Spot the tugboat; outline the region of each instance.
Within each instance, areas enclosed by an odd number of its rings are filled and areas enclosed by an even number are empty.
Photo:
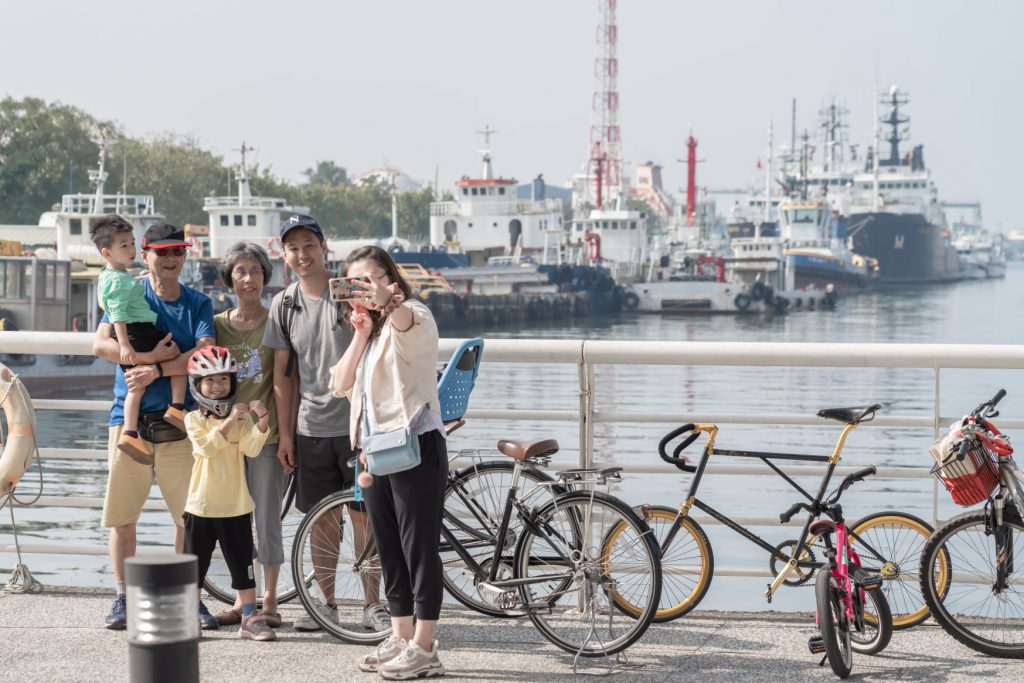
[[[849,198],[849,232],[854,252],[878,260],[878,283],[929,283],[950,282],[962,279],[959,257],[953,245],[942,208],[938,201],[937,191],[924,162],[923,145],[916,145],[908,155],[901,156],[899,145],[905,138],[905,126],[910,120],[899,109],[910,100],[894,85],[883,100],[891,110],[881,122],[890,128],[886,140],[890,146],[889,158],[879,159],[877,138],[863,171],[854,176]]]

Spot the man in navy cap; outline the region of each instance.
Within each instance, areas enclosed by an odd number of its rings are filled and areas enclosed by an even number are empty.
[[[327,246],[322,230],[313,216],[295,214],[283,220],[279,230],[285,262],[299,280],[276,295],[271,304],[263,344],[275,349],[274,390],[279,428],[279,459],[286,472],[297,470],[296,507],[304,513],[326,496],[353,486],[356,477],[351,463],[355,455],[349,437],[349,400],[333,397],[329,387],[330,368],[341,358],[352,338],[350,325],[343,318],[340,305],[330,299],[329,284],[330,274],[326,268]],[[325,514],[314,531],[315,538],[323,540],[312,548],[315,577],[327,601],[318,608],[325,618],[337,621],[334,584],[339,542],[339,523]],[[375,633],[390,628],[390,617],[380,598],[379,577],[364,578],[363,625]],[[360,503],[349,511],[356,549],[360,552],[370,536],[369,521]],[[319,630],[319,624],[309,617],[295,622],[296,630]],[[297,375],[299,384],[297,406],[293,394],[293,376]]]
[[[157,315],[156,327],[168,331],[168,336],[152,352],[138,353],[138,364],[125,372],[118,366],[115,371],[114,400],[110,411],[108,451],[109,472],[101,524],[110,529],[109,553],[117,587],[117,596],[106,620],[106,628],[123,630],[126,626],[124,575],[124,560],[136,552],[136,525],[155,478],[175,524],[175,548],[180,553],[183,546],[183,515],[193,463],[192,447],[185,433],[163,422],[161,417],[171,401],[170,376],[186,374],[188,359],[195,348],[213,343],[215,338],[211,301],[207,296],[179,282],[189,245],[181,228],[165,223],[157,223],[147,229],[142,240],[142,258],[150,273],[142,280],[146,301]],[[139,432],[144,444],[154,455],[154,465],[141,465],[116,448],[124,422],[123,407],[130,386],[145,388],[140,409]],[[105,314],[97,330],[93,346],[94,354],[116,363],[120,357],[119,345],[112,335],[113,326]],[[217,621],[200,602],[201,621],[204,628],[217,628]],[[195,401],[188,395],[185,409],[195,409]]]

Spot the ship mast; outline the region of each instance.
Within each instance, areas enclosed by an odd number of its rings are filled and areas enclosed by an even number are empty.
[[[492,161],[490,143],[490,138],[493,134],[497,134],[499,131],[492,129],[487,123],[483,129],[476,132],[484,137],[484,149],[479,151],[482,157],[483,166],[482,175],[482,179],[493,179],[493,171],[491,161]]]
[[[104,204],[105,182],[108,177],[105,167],[105,158],[106,154],[105,145],[105,140],[100,140],[98,144],[99,148],[99,168],[88,172],[89,181],[95,188],[93,203],[91,213],[95,215],[104,213]]]
[[[247,151],[255,151],[255,148],[246,146],[244,139],[239,147],[234,151],[240,151],[241,156],[241,160],[238,173],[236,177],[238,184],[238,206],[246,206],[251,196],[250,186],[246,159],[246,155]]]
[[[880,141],[879,108],[879,98],[877,82],[874,87],[874,138],[872,160],[872,171],[873,177],[872,188],[871,207],[873,213],[879,211],[879,169],[878,162]]]
[[[765,168],[765,187],[764,210],[761,223],[755,225],[755,239],[760,239],[761,235],[761,226],[770,221],[771,213],[772,181],[772,169],[774,124],[770,121],[767,158]]]

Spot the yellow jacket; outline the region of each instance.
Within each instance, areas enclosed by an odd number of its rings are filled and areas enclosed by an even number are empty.
[[[413,311],[412,327],[405,331],[398,331],[389,322],[384,325],[377,342],[380,346],[380,357],[372,371],[371,381],[374,419],[378,432],[387,432],[409,426],[426,405],[440,413],[437,386],[436,367],[439,337],[436,324],[429,309],[419,300],[409,300],[403,304]],[[355,381],[346,394],[351,404],[349,433],[353,448],[358,448],[360,441],[366,351],[356,367]]]
[[[225,518],[249,514],[255,507],[246,482],[243,457],[257,457],[266,441],[270,431],[261,432],[248,413],[242,415],[231,430],[227,439],[218,430],[223,420],[202,415],[200,409],[187,413],[185,421],[187,432],[193,447],[194,462],[185,511],[197,516],[213,518]]]

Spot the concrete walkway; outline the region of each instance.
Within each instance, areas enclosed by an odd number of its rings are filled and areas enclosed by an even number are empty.
[[[808,654],[805,641],[815,630],[810,614],[700,612],[666,625],[653,625],[639,643],[630,648],[610,679],[618,681],[698,681],[702,683],[748,681],[836,681],[829,667],[818,668],[818,657]],[[108,591],[52,588],[38,595],[8,595],[0,598],[0,681],[124,681],[128,678],[126,633],[106,631],[102,625],[113,595]],[[377,681],[377,675],[360,673],[354,663],[369,648],[344,644],[327,635],[294,632],[289,623],[302,614],[300,606],[283,605],[281,611],[286,623],[274,644],[239,640],[236,630],[205,632],[199,649],[203,681],[303,681]],[[441,655],[453,681],[559,681],[572,678],[572,658],[546,642],[527,620],[497,620],[453,607],[442,614]],[[896,633],[887,650],[877,657],[855,656],[853,679],[869,681],[1024,681],[1024,660],[1001,660],[983,656],[956,643],[935,625],[927,625]],[[599,672],[596,660],[586,660],[587,671]],[[213,612],[220,606],[208,603]]]

